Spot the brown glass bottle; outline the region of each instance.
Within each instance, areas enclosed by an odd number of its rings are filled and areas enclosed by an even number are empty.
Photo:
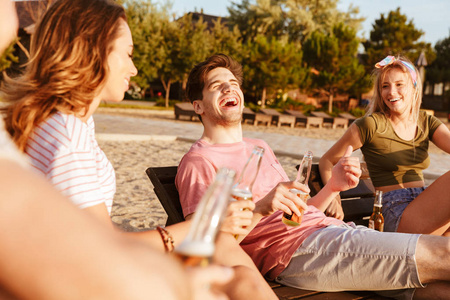
[[[299,167],[296,179],[298,182],[307,186],[309,178],[311,171],[313,155],[312,151],[307,151],[303,157],[302,161]],[[282,222],[287,225],[292,226],[299,226],[302,220],[304,211],[302,207],[298,207],[301,213],[300,217],[293,213],[290,214],[284,213],[282,218]],[[296,194],[300,199],[306,203],[308,198],[309,198],[309,194],[299,190],[295,189],[291,189],[290,192]]]
[[[369,224],[368,227],[376,230],[382,232],[384,231],[384,218],[382,214],[382,191],[377,190],[375,199],[374,204],[373,212],[369,220]]]

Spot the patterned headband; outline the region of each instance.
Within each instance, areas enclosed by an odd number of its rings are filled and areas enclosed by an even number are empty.
[[[393,64],[394,62],[398,62],[404,65],[410,73],[411,75],[414,86],[415,88],[417,84],[417,74],[414,67],[411,63],[398,59],[393,56],[388,56],[376,64],[375,65],[376,68],[382,68],[389,65]]]

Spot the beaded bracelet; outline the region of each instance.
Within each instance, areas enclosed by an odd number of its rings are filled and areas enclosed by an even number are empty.
[[[166,252],[173,252],[174,248],[174,241],[172,236],[171,235],[165,228],[158,226],[156,230],[160,233],[164,246]]]

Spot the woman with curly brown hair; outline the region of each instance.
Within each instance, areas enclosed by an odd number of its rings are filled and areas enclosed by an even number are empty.
[[[6,127],[17,147],[29,156],[33,168],[43,175],[76,205],[112,227],[110,215],[116,183],[113,167],[97,143],[92,115],[102,101],[121,101],[132,77],[138,73],[132,61],[133,43],[123,7],[110,0],[57,0],[50,7],[36,27],[31,44],[31,57],[23,75],[13,79],[7,78],[2,89],[2,96],[9,103],[3,110]],[[238,286],[254,286],[248,292],[260,299],[259,293],[273,298],[274,294],[250,260],[236,242],[233,248],[220,248],[221,239],[234,239],[231,234],[244,234],[248,231],[241,227],[250,224],[252,211],[242,211],[244,207],[254,208],[252,201],[241,201],[230,204],[230,222],[224,222],[222,230],[228,232],[217,240],[216,262],[235,267],[235,276],[222,290],[234,299],[245,299],[246,295],[239,292]],[[127,233],[161,250],[172,250],[173,246],[166,235],[155,230],[145,232]],[[175,246],[182,241],[190,227],[190,222],[184,222],[166,228],[171,232]],[[228,282],[231,276],[220,271],[222,280],[213,277],[206,279],[216,287]],[[205,299],[214,299],[215,288],[204,291]],[[197,288],[200,281],[193,279],[193,287]],[[232,256],[234,261],[230,264],[227,258]]]
[[[74,1],[69,5],[68,1],[56,1],[49,9],[37,26],[36,33],[32,36],[31,49],[31,58],[23,75],[14,79],[7,79],[3,88],[3,98],[10,103],[5,109],[5,125],[16,145],[30,157],[34,168],[41,172],[64,194],[70,197],[74,203],[89,210],[103,211],[104,218],[109,218],[107,211],[110,212],[115,190],[114,169],[95,140],[93,113],[102,100],[121,101],[128,87],[130,79],[137,71],[132,61],[133,43],[130,30],[127,24],[124,9],[119,5],[112,2],[100,1]]]
[[[32,172],[24,156],[19,154],[4,128],[0,118],[0,225],[1,229],[0,234],[0,299],[174,299],[212,299],[207,289],[200,290],[198,286],[227,281],[221,269],[212,269],[202,274],[197,271],[188,274],[182,266],[173,259],[159,251],[105,226],[73,205],[38,174]],[[15,36],[18,24],[13,0],[0,0],[0,55]]]

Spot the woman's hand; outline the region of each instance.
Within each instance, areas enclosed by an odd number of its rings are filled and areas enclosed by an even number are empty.
[[[215,265],[213,265],[206,267],[187,267],[188,276],[191,280],[192,294],[192,299],[205,300],[225,300],[229,299],[227,295],[223,292],[224,290],[224,286],[234,277],[234,272],[231,268],[227,267],[223,267]]]

